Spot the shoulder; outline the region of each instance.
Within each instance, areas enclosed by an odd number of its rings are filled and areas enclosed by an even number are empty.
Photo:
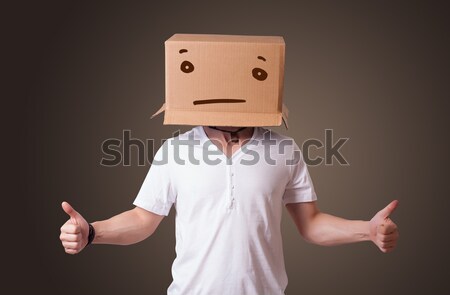
[[[169,163],[173,157],[175,152],[180,152],[180,149],[183,150],[183,146],[187,146],[190,144],[195,144],[194,139],[199,139],[199,131],[197,126],[193,128],[184,132],[165,139],[163,140],[162,144],[158,147],[156,151],[155,158],[159,159],[162,158],[169,159]]]
[[[258,127],[259,137],[258,135],[258,139],[264,146],[264,144],[268,144],[286,147],[293,147],[294,149],[298,149],[295,139],[287,135],[282,134],[270,129],[262,127]]]
[[[179,143],[185,143],[186,141],[199,140],[202,138],[201,130],[201,126],[196,126],[198,127],[194,127],[191,129],[168,138],[164,141],[163,145],[173,146]]]
[[[301,154],[300,149],[293,138],[287,135],[282,134],[270,129],[258,127],[257,145],[259,146],[259,150],[265,157],[269,157],[270,159],[289,160],[297,158],[299,153]]]

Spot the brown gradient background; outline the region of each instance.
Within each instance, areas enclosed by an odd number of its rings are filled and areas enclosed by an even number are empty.
[[[102,140],[121,137],[123,129],[129,129],[135,138],[168,138],[179,126],[162,126],[162,116],[150,121],[149,116],[160,107],[164,97],[164,41],[175,33],[198,33],[282,35],[287,43],[284,100],[291,110],[290,130],[274,128],[295,138],[299,144],[309,138],[324,139],[325,129],[334,129],[335,137],[350,137],[342,151],[351,166],[319,166],[310,168],[322,211],[353,219],[369,219],[395,197],[401,202],[393,217],[400,227],[401,236],[398,248],[391,254],[382,254],[373,244],[365,243],[335,247],[321,247],[308,244],[301,239],[286,213],[283,222],[285,257],[289,281],[286,294],[443,294],[449,292],[448,168],[449,54],[448,11],[443,5],[393,1],[317,2],[213,1],[201,3],[186,1],[173,2],[129,1],[119,4],[84,1],[32,1],[1,9],[7,17],[2,17],[5,80],[2,101],[4,183],[2,210],[2,269],[8,273],[2,276],[0,294],[164,294],[171,281],[170,267],[174,257],[174,211],[162,223],[153,237],[130,247],[96,245],[76,256],[65,255],[59,241],[59,227],[68,219],[60,207],[61,201],[67,200],[90,221],[104,219],[130,208],[149,167],[138,167],[134,158],[131,167],[100,167]]]

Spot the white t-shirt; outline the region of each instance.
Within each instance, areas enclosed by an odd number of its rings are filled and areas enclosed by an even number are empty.
[[[228,295],[257,294],[283,294],[287,284],[282,245],[281,224],[283,205],[290,203],[315,201],[317,198],[305,163],[298,148],[293,139],[261,127],[255,127],[252,138],[229,158],[209,140],[202,127],[198,126],[183,134],[167,140],[156,153],[151,167],[133,204],[160,215],[168,215],[173,204],[176,211],[176,257],[172,266],[173,281],[168,289],[168,294],[224,294]]]

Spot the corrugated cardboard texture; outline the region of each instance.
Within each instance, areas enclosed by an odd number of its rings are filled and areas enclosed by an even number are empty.
[[[232,126],[279,126],[282,122],[282,103],[285,53],[285,44],[282,37],[274,36],[245,36],[223,35],[175,34],[165,42],[166,66],[166,96],[164,124]]]

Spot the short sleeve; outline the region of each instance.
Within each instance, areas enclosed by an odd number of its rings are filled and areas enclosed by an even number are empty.
[[[170,154],[168,150],[169,145],[167,140],[159,149],[155,155],[151,166],[146,176],[138,194],[133,203],[136,206],[159,215],[168,215],[172,206],[176,199],[176,195],[173,189],[173,185],[171,182],[170,171]]]
[[[303,202],[308,202],[317,200],[317,198],[312,181],[309,174],[306,163],[304,161],[302,153],[295,142],[292,156],[289,164],[291,171],[290,175],[290,179],[287,184],[285,190],[283,197],[283,204]]]

